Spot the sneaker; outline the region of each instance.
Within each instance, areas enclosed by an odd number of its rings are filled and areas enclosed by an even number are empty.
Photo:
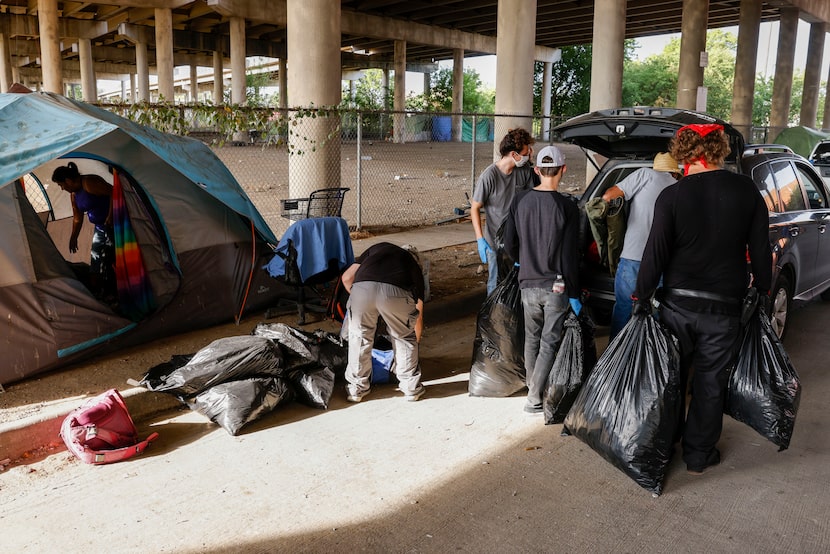
[[[417,389],[411,394],[404,395],[405,400],[409,402],[413,402],[417,401],[422,397],[425,392],[425,388],[423,385],[419,385]]]
[[[358,392],[348,386],[347,391],[347,398],[346,396],[347,401],[356,403],[359,402],[371,392],[371,389],[366,389],[363,391]]]
[[[687,472],[691,475],[696,475],[696,476],[704,474],[708,469],[717,465],[720,463],[720,455],[719,450],[715,449],[708,456],[705,464],[700,466],[693,466],[687,464]]]
[[[532,404],[526,403],[523,409],[525,413],[530,414],[539,414],[543,412],[543,408],[542,404]]]

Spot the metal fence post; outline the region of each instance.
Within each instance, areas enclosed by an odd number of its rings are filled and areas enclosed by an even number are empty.
[[[357,111],[356,148],[356,169],[356,229],[362,229],[362,214],[361,210],[362,190],[361,191],[362,180],[362,111]]]
[[[476,150],[477,128],[477,115],[473,113],[472,120],[472,129],[471,152],[471,181],[470,192],[472,195],[476,180]]]

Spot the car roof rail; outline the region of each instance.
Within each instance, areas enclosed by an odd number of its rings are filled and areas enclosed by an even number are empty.
[[[769,153],[773,152],[780,153],[794,153],[794,151],[788,146],[781,144],[749,144],[744,146],[744,156],[753,155],[763,153]]]

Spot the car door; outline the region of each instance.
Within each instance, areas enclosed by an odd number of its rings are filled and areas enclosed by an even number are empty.
[[[796,276],[793,294],[797,296],[817,285],[816,268],[816,257],[818,253],[819,232],[818,223],[812,216],[812,212],[807,209],[808,202],[794,165],[789,159],[770,162],[770,167],[778,192],[780,211],[776,219],[779,235],[789,243],[787,256],[792,258]]]
[[[810,218],[814,223],[817,234],[817,247],[815,259],[815,265],[814,290],[811,296],[824,290],[830,283],[830,230],[827,229],[830,222],[830,204],[828,204],[828,192],[823,182],[810,165],[796,160],[794,164],[799,180],[806,195],[807,208],[810,213]]]

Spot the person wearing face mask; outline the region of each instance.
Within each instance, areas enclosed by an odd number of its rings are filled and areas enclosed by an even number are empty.
[[[522,128],[509,130],[500,143],[499,150],[501,158],[486,168],[479,177],[475,185],[471,202],[471,218],[481,261],[488,264],[487,295],[491,293],[499,281],[496,250],[497,246],[496,235],[507,216],[516,192],[531,189],[539,183],[538,177],[528,163],[533,152],[532,147],[535,141],[528,131]],[[483,207],[485,214],[485,222],[483,225],[480,211]]]

